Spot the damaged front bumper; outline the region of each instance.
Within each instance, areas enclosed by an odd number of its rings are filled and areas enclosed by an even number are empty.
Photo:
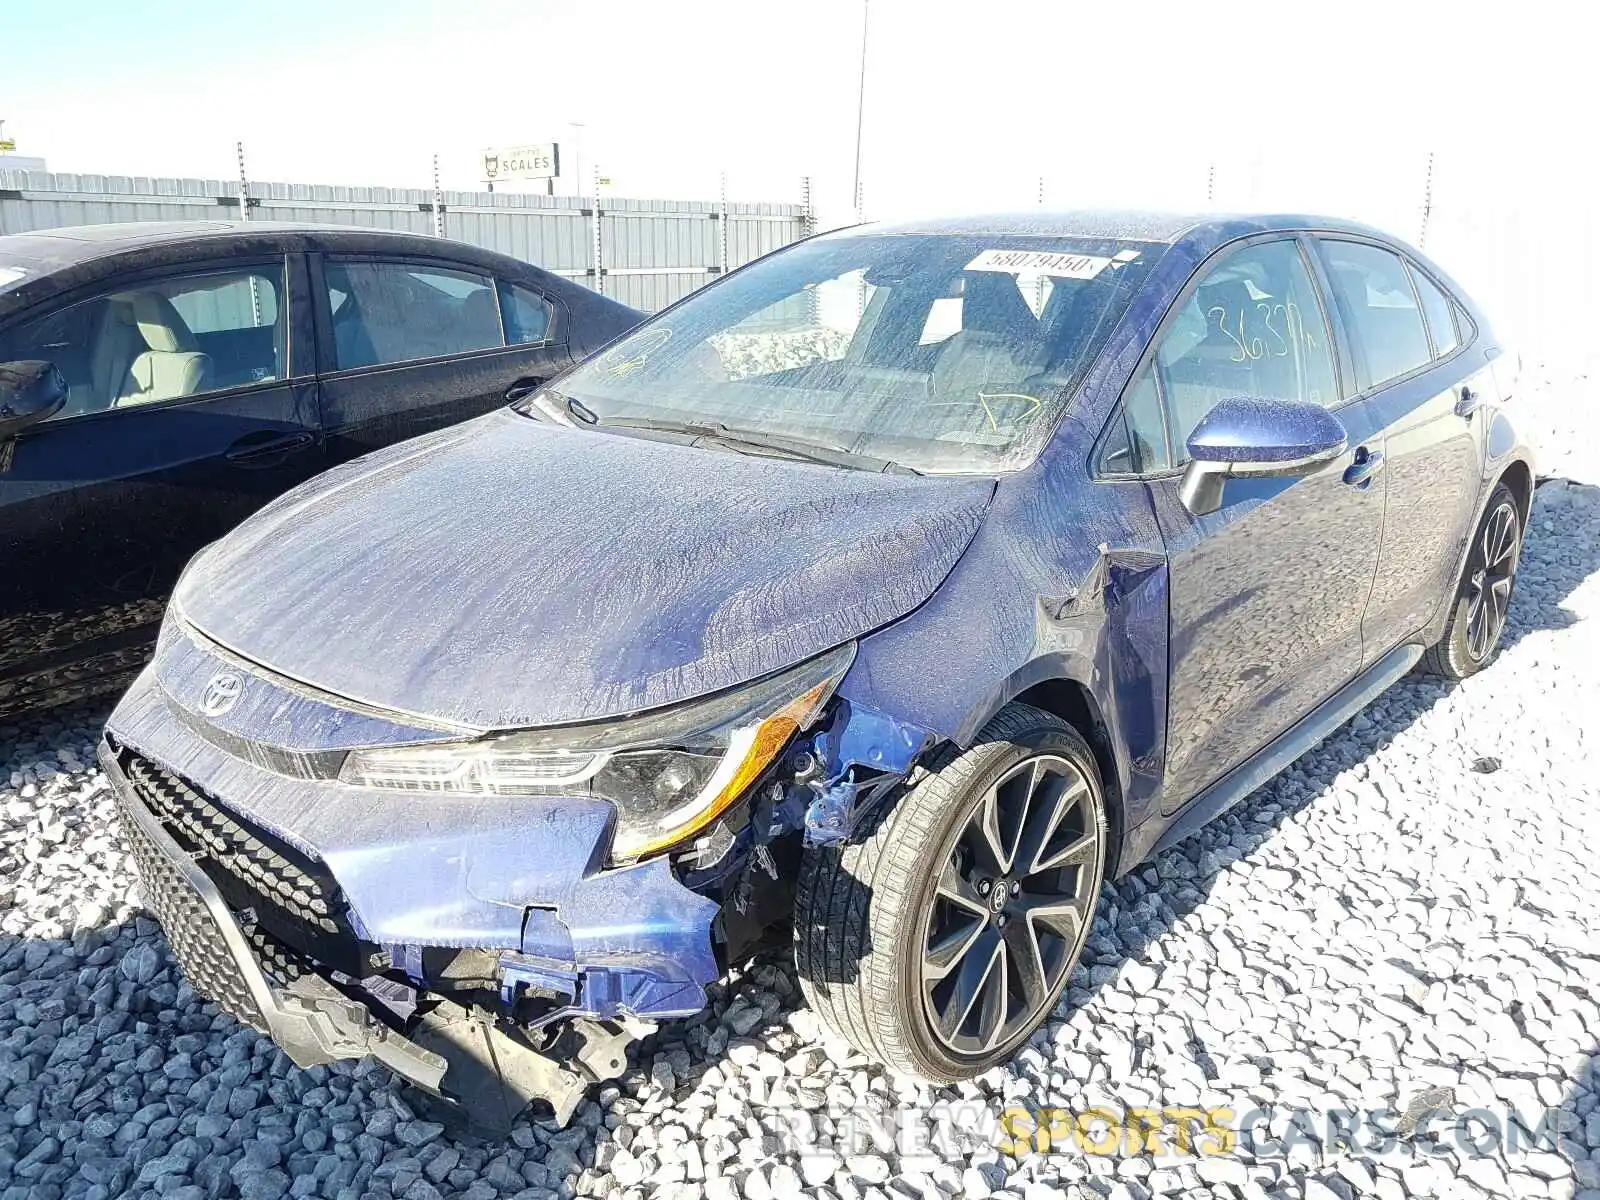
[[[504,1126],[532,1099],[547,1099],[561,1124],[569,1120],[589,1083],[618,1075],[626,1062],[626,1044],[651,1028],[627,1017],[616,1023],[584,1022],[576,1028],[578,1051],[569,1064],[544,1055],[457,1004],[434,1008],[419,1021],[415,1037],[407,1037],[344,987],[299,963],[280,945],[263,955],[271,935],[243,925],[212,880],[145,805],[107,747],[101,760],[116,789],[125,835],[151,905],[192,987],[238,1020],[271,1037],[297,1066],[308,1068],[337,1060],[372,1056],[409,1081],[438,1096],[468,1102],[480,1124]],[[279,976],[270,979],[261,958],[275,958]]]
[[[185,718],[147,671],[114,713],[100,754],[144,888],[191,985],[238,1019],[271,1036],[302,1068],[371,1054],[410,1082],[456,1102],[481,1129],[504,1128],[530,1099],[546,1099],[564,1123],[591,1083],[624,1070],[627,1046],[663,1019],[695,1014],[721,969],[712,942],[719,903],[682,885],[665,857],[610,871],[603,868],[609,809],[586,798],[454,800],[358,790],[295,768],[293,758],[264,759]]]

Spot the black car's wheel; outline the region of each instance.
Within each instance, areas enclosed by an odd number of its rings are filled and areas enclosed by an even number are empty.
[[[1079,733],[1050,714],[1013,702],[991,721],[970,750],[939,754],[908,791],[851,845],[808,848],[802,868],[795,921],[797,964],[807,1000],[823,1022],[844,1041],[895,1070],[938,1083],[971,1077],[1008,1058],[1051,1013],[1082,950],[1095,912],[1108,850],[1103,790],[1092,752]]]
[[[1474,538],[1446,629],[1440,641],[1426,652],[1420,664],[1425,672],[1457,680],[1470,676],[1489,664],[1499,651],[1520,560],[1523,532],[1520,510],[1510,490],[1503,483],[1495,488]]]

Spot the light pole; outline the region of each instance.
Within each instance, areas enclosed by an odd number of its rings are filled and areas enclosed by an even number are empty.
[[[865,80],[869,23],[869,0],[863,0],[863,14],[860,63],[858,81],[858,103],[854,174],[852,199],[858,222],[862,217],[861,168],[862,134],[863,128]]]

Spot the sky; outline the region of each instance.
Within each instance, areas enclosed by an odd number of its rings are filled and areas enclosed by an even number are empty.
[[[862,146],[863,203],[868,217],[1032,207],[1043,196],[1049,206],[1284,208],[1356,216],[1417,241],[1433,156],[1428,249],[1465,282],[1500,296],[1524,327],[1581,322],[1600,310],[1594,66],[1595,17],[1580,25],[1581,6],[1533,0],[1494,4],[1351,0],[1333,6],[1247,1],[866,0],[870,7]],[[0,117],[21,153],[45,157],[53,171],[232,179],[240,140],[254,180],[427,186],[436,153],[445,187],[476,187],[482,147],[557,140],[567,169],[602,170],[617,195],[708,198],[725,178],[732,200],[795,201],[808,174],[825,223],[850,219],[864,0],[606,0],[422,3],[411,0],[276,0],[269,4],[180,3],[175,0],[0,0]],[[1553,237],[1585,264],[1554,301],[1539,289],[1558,252]]]

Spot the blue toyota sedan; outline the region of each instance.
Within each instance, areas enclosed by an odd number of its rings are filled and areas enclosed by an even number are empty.
[[[149,896],[193,985],[307,1065],[370,1054],[493,1127],[542,1098],[565,1120],[589,1083],[622,1070],[628,1045],[658,1021],[699,1012],[718,973],[790,928],[805,994],[827,1028],[875,1060],[930,1082],[968,1078],[1009,1057],[1057,1005],[1094,919],[1102,884],[1225,811],[1415,667],[1459,680],[1492,662],[1505,626],[1534,484],[1531,453],[1514,425],[1513,362],[1479,308],[1424,255],[1366,226],[1308,217],[1068,213],[858,227],[790,246],[687,298],[512,407],[343,465],[278,500],[192,561],[169,606],[156,657],[112,715],[102,753]]]

